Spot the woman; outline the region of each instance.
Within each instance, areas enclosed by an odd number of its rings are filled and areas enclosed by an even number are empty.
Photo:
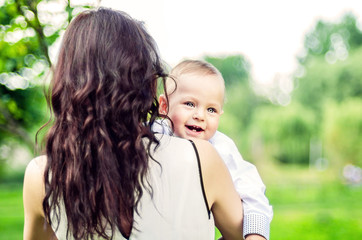
[[[49,101],[55,117],[46,137],[46,154],[32,160],[27,167],[24,179],[24,210],[25,214],[24,239],[214,239],[214,221],[225,239],[242,239],[242,204],[233,187],[228,171],[211,145],[204,141],[191,142],[174,137],[155,135],[150,127],[159,115],[156,95],[157,79],[161,78],[163,83],[165,76],[154,41],[141,24],[124,13],[108,9],[100,9],[81,13],[71,23],[65,33],[52,81]]]

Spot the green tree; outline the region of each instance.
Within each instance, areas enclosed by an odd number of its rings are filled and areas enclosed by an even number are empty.
[[[338,165],[352,164],[362,166],[362,114],[362,98],[351,98],[337,104],[332,102],[328,103],[326,108],[323,127],[323,136],[325,148],[327,151],[328,158],[330,159]]]
[[[362,70],[361,66],[362,58],[362,32],[357,25],[357,18],[352,14],[348,13],[343,16],[339,22],[335,23],[323,21],[318,21],[314,28],[306,35],[304,47],[305,47],[305,55],[299,59],[300,64],[303,74],[295,78],[295,84],[296,88],[293,92],[293,102],[297,102],[301,104],[306,108],[312,110],[316,119],[316,137],[323,142],[325,153],[335,164],[351,162],[361,164],[354,158],[359,154],[354,147],[360,145],[362,135],[358,134],[360,118],[354,115],[360,112],[356,110],[362,107],[360,102],[350,99],[362,99]]]
[[[257,109],[253,117],[253,141],[259,143],[267,153],[268,157],[272,157],[278,160],[282,163],[286,163],[309,164],[309,148],[310,140],[315,133],[315,118],[313,112],[310,110],[297,103],[287,105],[286,107],[273,105],[260,108]]]
[[[361,66],[362,56],[362,46],[350,52],[349,56],[346,60],[337,62],[333,64],[327,63],[323,57],[317,56],[311,59],[306,67],[306,72],[303,77],[296,79],[297,83],[297,87],[293,93],[293,101],[297,101],[301,103],[305,106],[313,109],[320,120],[322,119],[323,108],[326,101],[332,100],[337,102],[341,102],[352,97],[362,97],[362,70]]]
[[[0,6],[0,177],[4,169],[5,160],[9,157],[19,144],[30,150],[34,150],[34,136],[35,132],[42,124],[46,122],[46,103],[44,97],[43,91],[45,84],[45,80],[52,66],[51,57],[51,48],[58,39],[75,14],[78,12],[91,7],[84,5],[72,5],[70,0],[66,1],[38,0],[3,0]]]
[[[299,59],[301,67],[305,73],[302,76],[295,79],[296,83],[296,88],[293,93],[293,100],[301,103],[306,106],[311,107],[315,110],[317,114],[321,112],[325,99],[332,99],[339,102],[351,97],[362,97],[362,69],[359,67],[362,59],[362,31],[358,28],[356,17],[351,14],[347,14],[337,23],[330,23],[319,20],[311,32],[306,35],[304,47],[306,54],[304,57]]]
[[[44,122],[45,110],[45,105],[42,88],[43,81],[52,65],[49,49],[59,37],[64,29],[77,11],[88,6],[72,6],[70,1],[18,0],[5,0],[0,8],[0,144],[9,138],[14,138],[25,144],[28,148],[32,149],[34,144],[32,128],[35,126],[39,127],[40,122]]]
[[[357,48],[362,45],[362,33],[358,26],[356,17],[351,13],[346,13],[339,22],[335,23],[319,20],[309,33],[307,33],[305,37],[304,46],[306,53],[303,57],[298,58],[302,64],[306,64],[309,60],[315,56],[324,56],[330,61],[334,61],[337,59],[344,59],[349,50]]]

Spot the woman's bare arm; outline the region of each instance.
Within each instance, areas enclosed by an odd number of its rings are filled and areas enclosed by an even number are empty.
[[[243,213],[242,202],[234,187],[230,174],[226,166],[216,151],[211,144],[205,141],[197,141],[196,139],[195,143],[199,151],[203,180],[208,203],[211,208],[215,221],[216,226],[220,231],[224,239],[228,240],[231,239],[243,239],[242,228]]]
[[[43,211],[42,206],[42,202],[45,195],[45,191],[43,177],[45,162],[45,157],[39,157],[32,160],[28,165],[26,169],[24,177],[23,194],[24,216],[24,230],[23,239],[26,240],[52,240],[56,239],[55,235],[49,224],[45,220]]]

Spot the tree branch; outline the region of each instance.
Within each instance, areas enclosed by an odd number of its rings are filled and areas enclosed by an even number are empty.
[[[23,16],[28,25],[29,26],[35,30],[40,48],[48,62],[50,67],[52,67],[52,63],[50,59],[48,49],[48,45],[46,42],[46,38],[44,34],[43,27],[40,22],[38,16],[37,5],[39,4],[35,1],[28,0],[28,4],[26,4],[22,1],[19,0],[15,2],[17,7],[18,12]],[[24,12],[23,7],[27,7],[29,10],[33,12],[34,16],[34,21],[32,21],[26,17],[25,10]]]

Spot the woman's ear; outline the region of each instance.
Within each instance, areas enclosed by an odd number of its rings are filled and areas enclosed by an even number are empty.
[[[168,105],[166,97],[164,94],[161,94],[159,97],[159,113],[165,115],[167,115],[168,111]]]

